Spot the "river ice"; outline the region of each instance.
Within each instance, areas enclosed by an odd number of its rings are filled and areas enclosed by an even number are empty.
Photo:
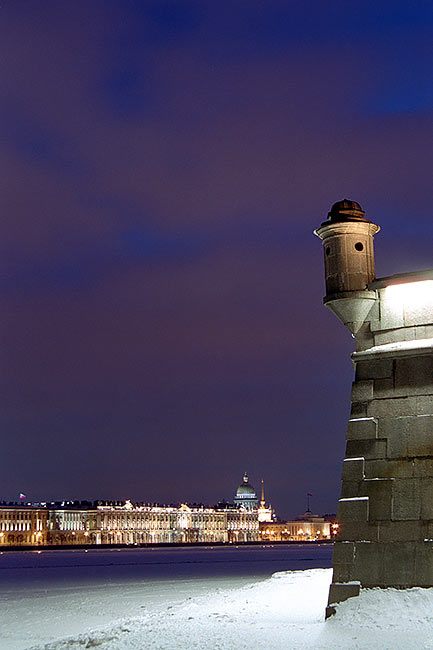
[[[433,649],[433,589],[387,590],[364,590],[359,597],[340,604],[336,616],[324,622],[324,614],[331,575],[331,569],[318,569],[277,572],[268,578],[222,575],[217,577],[184,575],[175,579],[126,580],[84,580],[71,584],[69,580],[27,586],[8,584],[3,588],[0,612],[1,650],[77,650],[92,648],[107,650],[291,650],[302,648],[306,650],[391,650]]]

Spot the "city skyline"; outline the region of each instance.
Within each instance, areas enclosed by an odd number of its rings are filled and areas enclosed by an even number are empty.
[[[153,502],[143,499],[139,501],[135,499],[135,505],[163,507],[178,507],[182,505],[197,507],[211,507],[228,506],[245,507],[249,508],[251,506],[246,506],[242,497],[245,493],[245,486],[249,487],[247,500],[252,500],[252,507],[266,510],[266,512],[271,512],[272,505],[270,500],[266,498],[263,478],[260,482],[260,490],[256,489],[255,485],[251,485],[249,478],[245,471],[241,483],[234,488],[232,495],[220,495],[215,497],[213,501],[206,503],[202,501],[194,502],[184,502],[180,500],[170,503],[164,503],[158,500]],[[82,499],[80,500],[67,497],[54,501],[47,499],[41,499],[37,501],[33,501],[25,494],[20,492],[16,497],[10,501],[0,499],[0,506],[43,506],[51,504],[66,506],[92,505],[115,504],[119,505],[133,502],[128,498],[120,500],[118,499]],[[307,502],[307,506],[305,513],[310,512],[310,499],[313,495],[309,492],[306,496]],[[298,515],[303,510],[301,506],[298,510]],[[275,515],[279,515],[272,509]]]
[[[21,490],[32,500],[101,498],[208,503],[232,491],[246,469],[257,483],[263,477],[276,511],[283,517],[296,514],[308,491],[313,494],[315,512],[335,512],[339,491],[352,370],[353,339],[321,303],[325,293],[321,244],[312,234],[334,202],[347,197],[360,203],[367,216],[382,227],[375,240],[376,277],[431,268],[432,206],[432,4],[364,3],[362,7],[340,2],[299,4],[277,0],[271,7],[254,0],[248,3],[177,2],[3,3],[0,22],[2,107],[0,163],[2,171],[1,302],[1,425],[4,465],[0,482],[0,500],[14,500]]]

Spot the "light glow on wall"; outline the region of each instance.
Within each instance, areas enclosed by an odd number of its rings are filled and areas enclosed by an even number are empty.
[[[411,306],[411,305],[416,306],[428,303],[428,304],[433,303],[433,280],[425,280],[423,281],[413,282],[395,285],[391,285],[385,288],[385,300],[393,305],[397,307],[402,305]]]

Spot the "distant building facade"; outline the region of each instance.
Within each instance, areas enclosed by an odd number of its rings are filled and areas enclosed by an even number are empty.
[[[73,501],[27,504],[0,504],[0,547],[11,546],[64,546],[169,544],[192,543],[239,543],[258,542],[315,541],[331,538],[333,531],[330,520],[313,514],[309,510],[294,521],[282,521],[277,519],[271,507],[266,504],[262,479],[260,506],[254,489],[245,473],[232,504],[224,501],[213,507],[183,504],[176,506],[133,504],[130,500],[105,502]]]
[[[49,504],[45,506],[0,506],[0,547],[9,546],[129,544],[134,545],[154,543],[180,543],[253,542],[259,540],[259,526],[257,510],[252,510],[226,505],[221,507],[209,508],[201,506],[154,506],[134,505],[129,501],[123,502],[100,504],[93,506]]]
[[[293,541],[317,541],[330,539],[332,536],[332,524],[324,518],[308,512],[297,519],[290,521],[260,522],[260,537],[261,541],[272,541],[276,542]]]
[[[80,544],[78,545],[99,543],[100,535],[98,537],[98,518],[97,511],[90,508],[79,508],[58,507],[56,508],[47,508],[47,543],[51,545],[69,545]]]
[[[47,523],[48,517],[48,512],[45,508],[40,508],[20,506],[6,506],[0,508],[0,546],[29,545],[39,546],[47,544],[47,539],[48,527]]]
[[[99,506],[98,510],[100,541],[95,543],[125,543],[130,544],[153,543],[243,542],[259,540],[259,529],[257,511],[246,511],[228,506],[221,508],[193,507],[183,504],[178,507],[146,506],[133,506],[128,500],[124,506]]]

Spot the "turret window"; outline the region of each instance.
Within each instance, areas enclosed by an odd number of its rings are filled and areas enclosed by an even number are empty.
[[[327,246],[325,250],[326,255],[329,256],[329,255],[331,251],[331,250],[330,246]]]
[[[358,251],[363,251],[364,247],[363,243],[359,242],[355,243],[355,249]]]

